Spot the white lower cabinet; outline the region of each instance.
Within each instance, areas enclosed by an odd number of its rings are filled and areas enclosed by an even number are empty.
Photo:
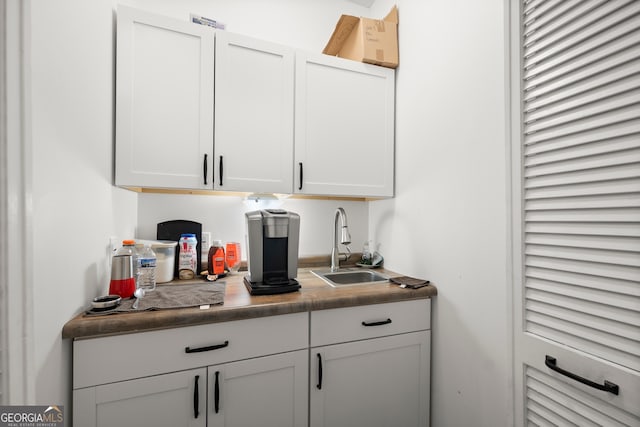
[[[247,426],[274,427],[303,427],[307,425],[308,350],[301,350],[282,354],[236,362],[220,366],[213,366],[208,368],[209,411],[208,426],[240,427]]]
[[[74,426],[99,427],[136,426],[171,427],[206,427],[206,368],[197,369],[120,382],[75,390],[73,394],[74,412]]]
[[[311,427],[350,426],[376,427],[403,426],[427,426],[429,413],[429,356],[430,330],[394,336],[315,348],[311,352],[312,363],[310,402]]]
[[[108,427],[253,426],[306,426],[308,417],[308,372],[309,314],[305,312],[275,316],[79,340],[74,341],[73,354],[73,424],[78,427]],[[218,377],[216,394],[216,371]]]
[[[206,426],[225,427],[257,426],[266,427],[303,427],[307,425],[308,349],[241,361],[231,363],[97,386],[74,391],[74,424],[78,426],[112,427],[123,426],[175,427],[183,426],[188,427]]]
[[[430,300],[424,299],[345,308],[324,310],[137,333],[76,340],[73,347],[73,425],[80,427],[118,427],[122,426],[151,427],[238,427],[259,426],[263,427],[408,426],[429,426],[430,348]]]
[[[406,427],[425,427],[429,425],[430,387],[430,311],[430,300],[415,301],[312,312],[311,316],[310,387],[310,427],[354,426],[371,427],[401,426]],[[316,343],[327,343],[333,341],[337,344],[312,346]]]

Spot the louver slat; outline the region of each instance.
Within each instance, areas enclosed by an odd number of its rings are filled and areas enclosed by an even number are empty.
[[[592,183],[615,180],[632,179],[637,177],[639,168],[637,164],[621,165],[599,168],[588,170],[568,171],[565,173],[558,173],[551,175],[536,176],[534,175],[527,178],[527,183],[525,188],[533,188],[547,186],[552,186],[567,185],[583,183]]]
[[[636,119],[640,114],[640,105],[633,105],[631,108],[612,110],[594,117],[588,117],[577,120],[558,126],[551,126],[543,127],[537,126],[532,129],[530,125],[525,128],[525,134],[527,137],[535,133],[540,138],[547,140],[567,136],[581,132],[596,130],[603,127]],[[530,141],[525,140],[525,144]]]
[[[629,297],[623,300],[615,295],[609,295],[610,291],[603,291],[597,288],[589,288],[557,282],[553,282],[529,277],[529,287],[531,298],[540,301],[565,307],[586,313],[592,313],[601,317],[640,327],[640,318],[634,314],[640,303],[640,297]]]
[[[575,197],[579,196],[605,194],[621,194],[632,193],[640,191],[640,178],[633,178],[619,181],[601,182],[588,182],[584,184],[578,184],[566,187],[544,187],[528,189],[525,193],[527,200],[533,200],[543,198]]]
[[[531,161],[526,170],[526,177],[547,176],[562,173],[574,172],[594,169],[599,168],[614,167],[618,165],[634,165],[640,168],[640,147],[628,150],[620,151],[606,151],[602,154],[598,155],[586,155],[580,156],[568,150],[563,154],[567,160],[561,161],[550,161],[544,162],[544,159],[534,159],[539,161],[538,165]],[[584,147],[578,147],[577,151]]]
[[[634,207],[640,205],[640,194],[629,194],[615,195],[591,196],[574,197],[569,199],[558,198],[531,200],[526,203],[525,209],[528,211],[542,210],[577,209],[600,209],[609,207],[613,203],[618,207]]]
[[[536,256],[564,260],[580,261],[582,262],[608,264],[616,266],[634,267],[638,267],[636,278],[640,280],[640,257],[637,256],[637,252],[616,251],[574,247],[552,246],[548,246],[528,244],[525,252],[527,256]]]
[[[558,136],[554,138],[547,138],[544,133],[528,135],[525,136],[524,145],[525,143],[525,152],[528,157],[538,152],[549,151],[590,142],[599,141],[621,137],[630,136],[637,136],[640,132],[640,119],[633,119],[621,123],[609,124],[605,127],[591,129],[586,133],[576,133]]]
[[[594,315],[594,313],[586,311],[588,304],[564,304],[563,300],[556,295],[530,290],[527,294],[527,308],[531,311],[531,315],[535,313],[546,319],[555,318],[555,322],[548,324],[555,325],[560,320],[589,330],[589,334],[582,336],[586,338],[597,332],[604,333],[610,340],[618,342],[622,337],[628,345],[616,347],[640,357],[640,335],[637,322],[630,323]],[[600,314],[607,310],[599,310]],[[624,315],[618,318],[626,318]],[[600,341],[601,345],[606,343]]]
[[[525,270],[526,276],[531,282],[533,288],[538,289],[543,281],[547,283],[552,282],[558,283],[566,287],[570,287],[575,292],[591,292],[595,290],[608,295],[606,304],[632,310],[637,310],[636,297],[640,297],[640,288],[632,281],[607,278],[607,284],[606,289],[603,285],[603,279],[595,275],[588,275],[587,272],[573,272],[549,269],[542,269],[534,267],[530,267]],[[561,291],[555,293],[564,294]],[[619,293],[624,297],[621,299]]]
[[[535,131],[547,128],[561,125],[608,112],[623,109],[627,107],[632,107],[636,104],[640,103],[640,88],[627,88],[617,93],[612,93],[604,99],[601,98],[602,94],[596,95],[590,94],[583,99],[575,97],[564,102],[559,102],[547,108],[534,110],[527,114],[527,132]],[[630,82],[634,85],[640,83],[640,79]]]
[[[640,239],[627,237],[616,239],[609,236],[573,235],[544,233],[531,233],[526,236],[526,243],[530,245],[545,246],[553,246],[573,248],[583,248],[602,249],[614,251],[640,252]]]
[[[547,144],[533,145],[530,146],[529,155],[525,154],[525,167],[547,164],[563,161],[569,159],[583,158],[602,154],[615,153],[623,151],[630,152],[637,150],[640,134],[630,135],[603,140],[583,142],[579,144],[562,146],[551,146]]]
[[[606,87],[610,97],[622,94],[639,88],[638,70],[640,69],[640,59],[636,58],[635,52],[618,58],[621,61],[631,58],[631,63],[627,62],[623,67],[617,68],[610,72],[600,72],[585,79],[576,81],[574,76],[566,76],[547,85],[542,86],[539,91],[533,91],[531,95],[536,97],[528,100],[526,113],[528,117],[537,119],[545,117],[532,113],[544,107],[552,107],[545,110],[545,114],[554,114],[584,105],[600,99],[602,95],[602,87]],[[581,73],[585,72],[584,68]]]
[[[640,279],[639,275],[640,273],[637,268],[618,265],[608,264],[593,263],[564,259],[555,259],[548,257],[544,257],[528,255],[526,261],[526,267],[535,267],[543,269],[555,270],[576,273],[580,273],[600,277],[602,289],[608,289],[608,279],[623,280],[634,282],[638,282]],[[621,294],[620,298],[625,298]]]

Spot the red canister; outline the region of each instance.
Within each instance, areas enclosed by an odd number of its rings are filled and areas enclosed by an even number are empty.
[[[117,255],[112,257],[111,278],[109,290],[109,294],[115,294],[120,296],[123,298],[131,298],[136,288],[136,284],[133,272],[133,257],[130,255]]]

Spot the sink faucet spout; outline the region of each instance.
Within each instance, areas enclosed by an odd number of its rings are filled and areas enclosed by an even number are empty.
[[[331,254],[331,271],[333,272],[339,269],[340,254],[338,246],[337,236],[338,232],[338,224],[340,221],[341,227],[340,235],[341,235],[340,243],[346,246],[348,254],[343,254],[345,261],[349,259],[351,252],[348,245],[351,243],[351,237],[348,229],[346,213],[342,207],[337,207],[334,218],[333,241],[333,246]]]

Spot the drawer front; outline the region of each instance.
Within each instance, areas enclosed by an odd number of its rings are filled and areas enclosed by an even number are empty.
[[[315,311],[311,312],[311,343],[312,347],[403,333],[430,329],[430,323],[431,299],[422,299],[381,304]]]
[[[260,356],[308,348],[308,312],[291,314],[154,331],[128,334],[75,341],[73,347],[73,389],[176,371],[239,360]]]

